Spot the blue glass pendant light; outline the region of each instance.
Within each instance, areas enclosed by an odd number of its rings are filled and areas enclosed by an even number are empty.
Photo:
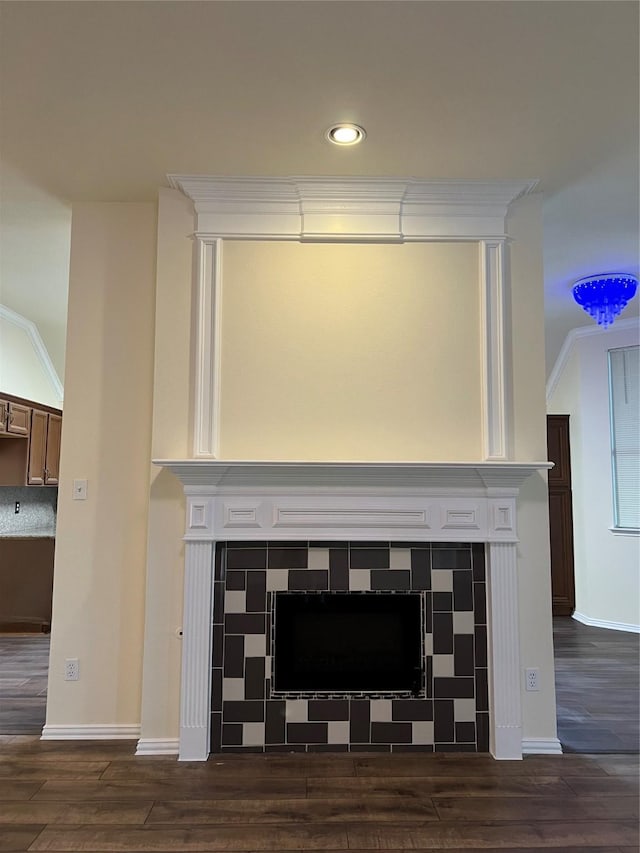
[[[638,279],[634,276],[625,274],[610,273],[582,278],[573,285],[573,295],[575,300],[597,323],[605,328],[613,324],[615,319],[635,295],[638,283]]]

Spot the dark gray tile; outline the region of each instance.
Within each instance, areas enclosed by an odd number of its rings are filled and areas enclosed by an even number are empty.
[[[476,748],[475,743],[464,744],[458,743],[435,743],[435,753],[476,753]]]
[[[462,570],[454,570],[453,575],[453,598],[455,611],[472,611],[474,602],[473,600],[472,575],[470,571]]]
[[[264,613],[253,613],[249,614],[227,614],[225,617],[225,631],[227,635],[242,634],[264,634],[266,631],[266,618]]]
[[[477,667],[475,677],[476,711],[488,711],[488,671],[484,668],[478,668]]]
[[[285,726],[286,702],[278,700],[268,700],[266,704],[265,739],[266,744],[284,744],[285,740]]]
[[[226,590],[243,591],[246,589],[246,572],[243,570],[233,570],[231,571],[227,571],[226,576]]]
[[[245,699],[250,700],[265,699],[265,657],[249,657],[245,659]]]
[[[478,667],[487,667],[487,627],[484,625],[475,625],[475,665]]]
[[[434,654],[453,654],[453,617],[451,613],[437,613],[433,612],[433,650]]]
[[[309,700],[308,705],[308,721],[344,721],[349,720],[349,700]]]
[[[214,625],[213,630],[212,642],[213,648],[212,663],[214,667],[222,667],[224,660],[224,629],[222,625]]]
[[[228,678],[240,678],[244,677],[244,636],[231,635],[225,637],[224,668],[224,676]]]
[[[486,595],[485,583],[477,582],[473,584],[474,592],[474,619],[476,624],[487,624]]]
[[[476,743],[476,737],[475,722],[455,722],[455,739],[456,743]]]
[[[489,752],[489,716],[487,712],[478,712],[476,716],[477,744],[477,748],[479,752]]]
[[[212,753],[219,753],[222,743],[222,714],[218,712],[211,714],[211,743],[210,748]]]
[[[453,743],[455,734],[454,727],[454,704],[452,700],[434,700],[434,739],[436,743],[449,742]]]
[[[224,543],[216,543],[214,561],[214,580],[224,580],[226,556],[226,549]]]
[[[305,547],[300,547],[298,542],[297,547],[283,547],[280,545],[273,545],[268,548],[268,568],[275,569],[303,569],[308,567],[308,549]]]
[[[222,682],[223,674],[221,668],[215,668],[212,670],[211,693],[211,710],[214,712],[218,712],[222,710]]]
[[[394,744],[392,747],[392,753],[434,753],[434,745],[430,744]]]
[[[242,742],[243,728],[242,724],[234,723],[224,723],[222,726],[222,744],[221,748],[232,746],[241,746]]]
[[[329,565],[330,569],[349,569],[349,553],[347,545],[339,546],[333,546],[329,543]]]
[[[308,745],[307,751],[310,753],[345,753],[349,751],[349,744],[315,744],[313,743]]]
[[[398,700],[392,700],[392,721],[433,721],[433,701],[421,699],[411,700]]]
[[[462,677],[434,677],[434,695],[435,699],[474,698],[474,679]]]
[[[471,569],[471,550],[469,546],[462,548],[458,547],[454,548],[442,548],[434,546],[432,552],[432,569]]]
[[[328,727],[326,722],[315,722],[311,723],[286,723],[286,736],[288,744],[295,744],[328,743]]]
[[[349,571],[347,563],[347,554],[345,550],[345,565],[330,565],[329,574],[330,591],[349,591]]]
[[[216,581],[214,584],[214,595],[213,618],[213,624],[222,624],[224,619],[224,583]]]
[[[245,547],[235,549],[229,548],[227,551],[227,570],[234,569],[266,569],[267,552],[266,548]]]
[[[263,722],[265,718],[265,701],[225,701],[223,704],[223,719],[225,723]],[[223,743],[229,745],[227,741],[223,739]]]
[[[381,590],[411,590],[411,572],[408,570],[395,570],[373,569],[371,572],[371,587],[372,591]]]
[[[425,676],[426,696],[428,699],[433,698],[433,660],[431,656],[428,656],[426,660],[426,672]]]
[[[432,592],[432,605],[434,613],[439,612],[452,612],[453,608],[453,595],[449,592]]]
[[[426,590],[431,589],[431,551],[422,549],[411,548],[411,567],[412,589],[417,590]]]
[[[388,569],[390,564],[389,547],[371,547],[351,546],[349,554],[350,566],[351,569]]]
[[[263,612],[266,610],[266,578],[267,572],[266,571],[251,571],[247,572],[246,609],[246,613]]]
[[[472,555],[473,577],[473,581],[485,581],[486,574],[485,569],[485,549],[483,543],[474,543],[472,546]]]
[[[474,635],[461,634],[459,635],[454,635],[454,676],[474,676],[475,663],[474,660]]]
[[[294,570],[289,571],[288,582],[288,589],[291,591],[306,590],[315,591],[317,590],[324,591],[328,590],[329,582],[327,570]]]
[[[350,743],[370,743],[370,700],[350,700]]]
[[[374,744],[370,743],[361,745],[352,743],[350,746],[350,752],[381,752],[379,753],[391,752],[391,744]]]
[[[412,739],[412,726],[410,722],[371,722],[371,733],[372,743],[411,743]]]

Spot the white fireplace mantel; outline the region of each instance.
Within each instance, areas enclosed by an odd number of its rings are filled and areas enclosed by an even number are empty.
[[[185,566],[181,700],[180,760],[206,760],[209,753],[210,691],[212,632],[213,555],[215,542],[227,540],[354,540],[456,542],[482,542],[486,544],[489,641],[490,750],[497,759],[522,758],[522,727],[517,570],[517,496],[524,481],[534,473],[552,467],[549,462],[403,462],[268,462],[185,459],[154,461],[181,479],[186,497]]]

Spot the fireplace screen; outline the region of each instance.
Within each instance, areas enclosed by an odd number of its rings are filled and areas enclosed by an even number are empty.
[[[275,593],[274,675],[274,690],[280,692],[419,692],[423,684],[422,621],[422,595],[418,593],[396,594],[372,593]]]

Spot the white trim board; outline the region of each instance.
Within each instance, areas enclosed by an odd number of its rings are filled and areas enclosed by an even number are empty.
[[[59,400],[63,402],[64,392],[63,386],[36,325],[32,321],[28,319],[4,305],[0,304],[0,318],[5,320],[20,328],[27,333],[35,353]]]
[[[164,755],[178,755],[179,751],[179,738],[170,739],[152,738],[140,738],[138,741],[135,756]]]
[[[595,335],[607,335],[613,333],[637,328],[640,336],[640,318],[634,317],[618,321],[608,329],[604,329],[594,323],[590,325],[583,326],[572,329],[567,335],[546,384],[546,400],[548,405],[567,363],[576,340],[580,338]]]
[[[560,741],[556,738],[549,739],[539,738],[523,738],[522,743],[522,751],[524,755],[541,754],[550,754],[561,755],[563,752]]]
[[[581,623],[588,626],[634,633],[640,633],[640,625],[599,619],[590,617],[577,611],[572,614],[572,618]]]
[[[140,726],[131,724],[105,724],[101,725],[45,725],[41,736],[41,740],[103,740],[126,739],[138,739],[140,732]]]

